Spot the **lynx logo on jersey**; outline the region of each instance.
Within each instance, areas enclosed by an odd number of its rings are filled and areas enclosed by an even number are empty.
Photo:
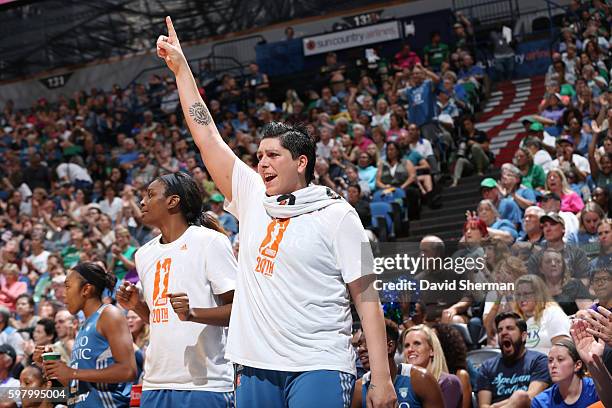
[[[168,285],[172,259],[170,258],[166,258],[161,261],[157,260],[154,281],[153,303],[154,307],[151,311],[151,319],[152,323],[164,323],[168,321],[169,312],[168,311],[168,299],[167,295],[168,291]]]
[[[272,276],[274,269],[274,259],[278,255],[279,246],[283,238],[285,232],[290,221],[290,219],[274,219],[268,224],[266,236],[260,245],[259,250],[260,256],[257,257],[257,265],[254,271],[261,273],[265,276]]]

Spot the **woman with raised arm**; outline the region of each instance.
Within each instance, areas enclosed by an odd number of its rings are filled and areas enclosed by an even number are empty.
[[[182,108],[192,136],[212,177],[227,201],[227,209],[240,220],[239,274],[230,324],[226,357],[244,367],[238,374],[240,380],[236,390],[237,405],[243,407],[316,406],[320,408],[346,406],[356,379],[355,354],[350,342],[351,334],[350,294],[356,306],[368,343],[372,375],[367,400],[372,408],[395,407],[396,398],[387,363],[384,320],[377,294],[371,286],[372,267],[361,265],[362,243],[368,243],[368,238],[355,210],[329,188],[309,185],[314,176],[315,143],[304,128],[276,122],[269,123],[262,130],[263,138],[258,149],[258,174],[238,159],[222,139],[200,94],[169,17],[167,17],[168,36],[160,36],[157,42],[157,53],[175,74]],[[364,246],[368,258],[372,256],[369,246]]]

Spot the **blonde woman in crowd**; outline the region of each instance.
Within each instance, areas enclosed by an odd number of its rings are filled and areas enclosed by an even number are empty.
[[[520,317],[526,321],[528,337],[527,336],[526,348],[538,351],[547,354],[554,343],[564,338],[569,338],[570,321],[568,317],[558,304],[553,300],[545,283],[542,279],[535,275],[526,275],[521,277],[515,282],[514,305],[514,310]]]
[[[450,408],[458,408],[462,407],[463,392],[461,382],[457,376],[450,374],[448,368],[444,354],[439,339],[432,329],[425,325],[421,324],[407,329],[402,333],[401,340],[403,346],[404,362],[424,368],[437,380],[442,392],[445,407]]]
[[[561,199],[561,211],[571,212],[575,214],[580,212],[584,206],[584,204],[580,196],[571,189],[562,170],[558,169],[550,169],[547,174],[545,188],[549,191],[558,195]]]

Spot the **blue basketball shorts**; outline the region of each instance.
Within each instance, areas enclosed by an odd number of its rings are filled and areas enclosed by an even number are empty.
[[[350,408],[355,382],[355,376],[344,372],[328,370],[320,370],[301,372],[291,372],[259,369],[245,366],[239,366],[236,376],[236,408]]]

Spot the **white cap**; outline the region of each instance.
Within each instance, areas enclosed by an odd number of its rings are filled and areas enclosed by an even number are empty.
[[[454,126],[454,121],[450,115],[445,113],[441,113],[437,118],[438,122],[451,125]]]

